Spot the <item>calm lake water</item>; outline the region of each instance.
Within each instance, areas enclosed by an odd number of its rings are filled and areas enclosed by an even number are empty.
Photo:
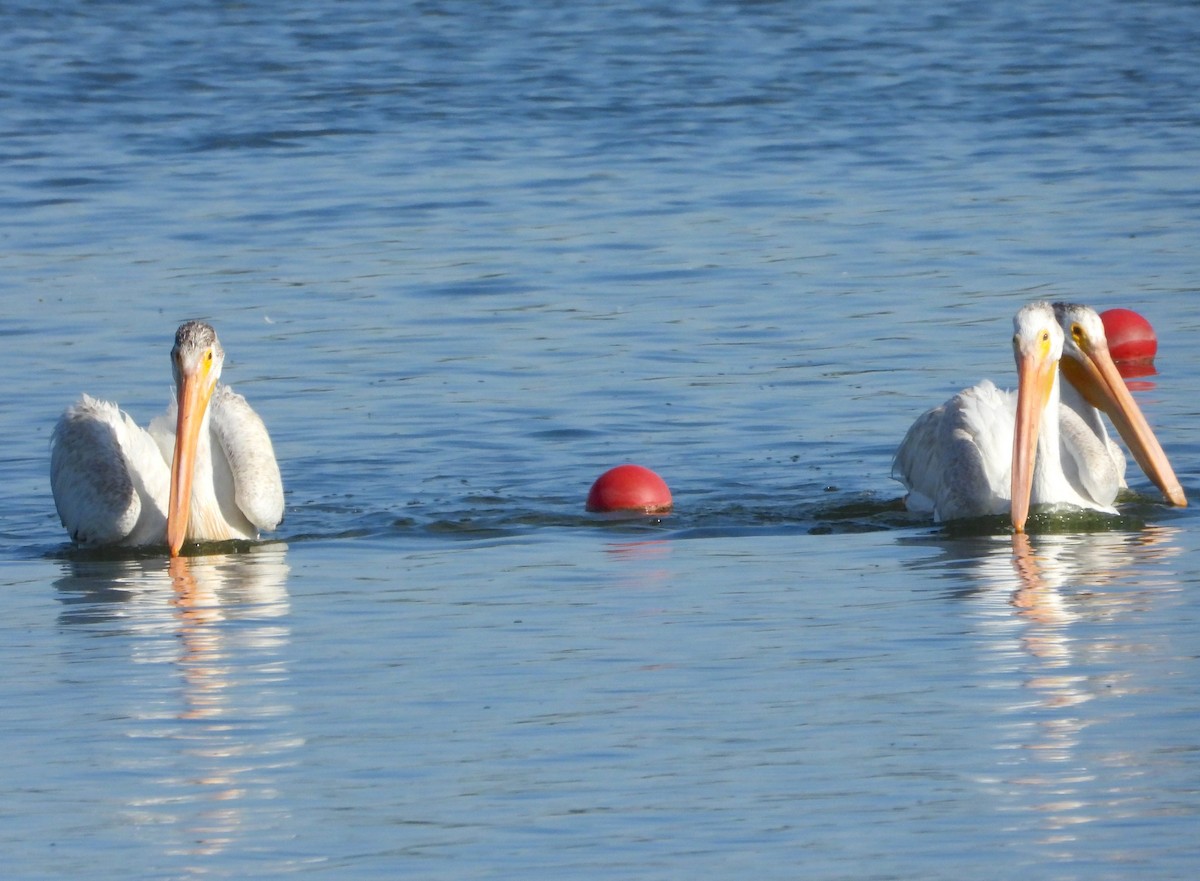
[[[1010,316],[1039,296],[1139,309],[1160,329],[1159,370],[1136,393],[1197,504],[1200,242],[1200,7],[1174,2],[888,4],[733,2],[635,4],[298,2],[292,4],[20,3],[0,7],[0,391],[0,621],[0,844],[9,878],[446,878],[1193,879],[1200,865],[1200,524],[1193,510],[1164,509],[1139,473],[1116,521],[1043,525],[1029,540],[943,530],[905,513],[889,473],[892,452],[916,414],[984,376],[1011,385]],[[224,377],[261,412],[274,437],[288,495],[286,521],[271,540],[169,563],[157,553],[87,554],[67,545],[48,490],[49,436],[59,412],[82,391],[115,400],[144,425],[167,405],[173,329],[191,316],[213,321],[228,353]],[[583,513],[590,481],[623,460],[654,467],[672,485],[678,510],[665,518],[613,523]]]

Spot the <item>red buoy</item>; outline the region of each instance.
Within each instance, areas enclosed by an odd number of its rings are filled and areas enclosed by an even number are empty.
[[[1153,372],[1152,363],[1157,352],[1157,338],[1152,326],[1143,316],[1129,309],[1115,308],[1104,311],[1100,315],[1108,342],[1110,354],[1123,376],[1135,376]]]
[[[595,480],[587,496],[586,509],[593,512],[630,511],[648,513],[663,513],[669,511],[673,504],[671,493],[665,481],[652,470],[635,464],[623,464],[606,471]]]

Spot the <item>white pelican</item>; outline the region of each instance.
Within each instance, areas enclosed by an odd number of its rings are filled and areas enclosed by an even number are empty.
[[[1160,490],[1165,500],[1175,506],[1187,506],[1186,497],[1161,446],[1129,391],[1110,354],[1102,320],[1094,310],[1084,305],[1058,302],[1052,305],[1064,335],[1064,346],[1060,369],[1067,382],[1062,388],[1061,404],[1077,414],[1090,432],[1101,439],[1113,460],[1119,479],[1119,485],[1124,488],[1125,457],[1119,446],[1109,438],[1099,411],[1107,414],[1143,471]]]
[[[1123,484],[1124,458],[1109,438],[1091,401],[1108,411],[1140,464],[1172,504],[1187,504],[1169,463],[1113,365],[1098,315],[1085,307],[1063,305],[1058,316],[1050,303],[1038,302],[1023,307],[1014,318],[1013,348],[1018,370],[1018,393],[1001,392],[987,380],[954,396],[947,403],[922,415],[908,431],[896,454],[892,473],[909,491],[906,502],[910,510],[932,512],[939,521],[1009,513],[1015,531],[1022,533],[1031,505],[1068,506],[1115,514],[1114,500]],[[1066,373],[1083,391],[1068,393],[1068,403],[1060,405],[1059,360],[1065,356]],[[1060,319],[1070,325],[1071,342],[1066,345]]]
[[[244,398],[218,382],[225,354],[211,325],[190,320],[179,327],[171,355],[177,395],[171,406],[144,431],[114,404],[84,395],[61,416],[52,435],[51,484],[59,518],[74,541],[85,546],[167,544],[171,556],[177,556],[185,541],[216,541],[257,538],[259,530],[273,530],[282,519],[284,500],[280,473],[266,427]]]

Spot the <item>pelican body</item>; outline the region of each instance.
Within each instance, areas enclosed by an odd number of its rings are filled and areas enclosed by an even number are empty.
[[[1107,434],[1099,410],[1107,412],[1138,462],[1171,505],[1186,505],[1186,499],[1165,454],[1113,363],[1099,316],[1085,305],[1037,302],[1023,307],[1014,318],[1013,350],[1018,372],[1018,392],[1002,392],[986,380],[955,395],[943,405],[926,412],[910,428],[896,454],[892,474],[908,488],[906,503],[911,510],[927,512],[942,521],[1009,513],[1015,532],[1023,532],[1031,505],[1062,506],[1114,513],[1117,494],[1124,485],[1125,456]],[[1068,380],[1065,392],[1059,376]]]
[[[280,472],[266,426],[244,398],[219,382],[225,355],[212,326],[195,320],[180,325],[171,354],[176,400],[145,431],[114,404],[84,395],[64,412],[52,434],[51,485],[59,518],[74,542],[86,547],[167,545],[171,557],[178,555],[184,543],[257,538],[259,531],[272,531],[282,519],[284,502]]]

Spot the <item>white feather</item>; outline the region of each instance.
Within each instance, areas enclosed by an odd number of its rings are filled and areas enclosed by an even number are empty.
[[[171,480],[170,462],[174,453],[177,406],[175,402],[144,431],[115,405],[84,395],[60,417],[52,436],[51,487],[60,519],[73,540],[85,546],[165,544]],[[197,441],[186,537],[193,542],[256,538],[260,530],[273,530],[283,518],[284,501],[281,477],[267,428],[243,397],[218,383],[204,412]],[[218,373],[222,354],[210,327],[202,327],[210,335]]]

